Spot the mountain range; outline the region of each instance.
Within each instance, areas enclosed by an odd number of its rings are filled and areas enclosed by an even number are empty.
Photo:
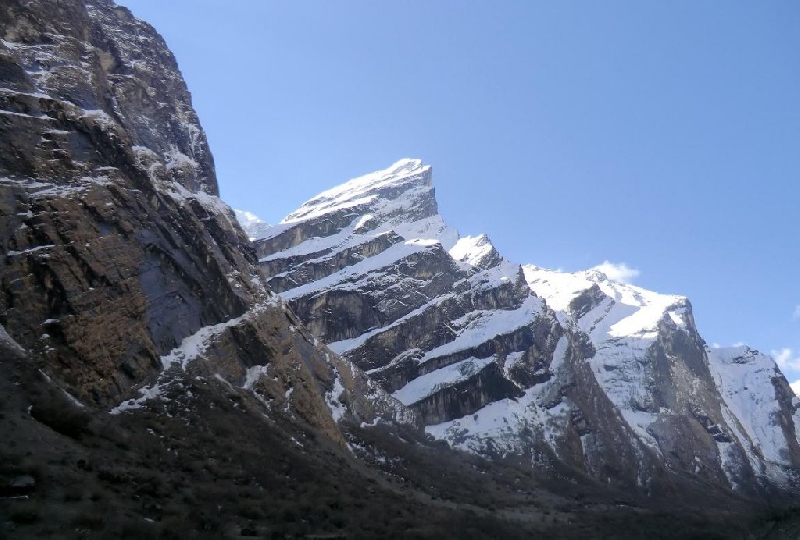
[[[612,281],[598,269],[569,274],[505,261],[485,235],[462,237],[438,215],[430,166],[407,159],[319,194],[272,228],[256,228],[245,222],[270,288],[281,296],[315,336],[366,373],[423,420],[428,433],[452,446],[486,456],[512,457],[539,467],[556,459],[604,481],[654,490],[671,474],[685,475],[740,491],[796,487],[800,450],[797,428],[799,402],[772,359],[746,347],[726,349],[708,347],[697,331],[688,299]]]
[[[688,300],[615,282],[596,270],[570,274],[507,262],[485,236],[462,237],[439,217],[430,166],[408,159],[320,194],[274,227],[220,201],[212,153],[173,54],[153,28],[110,0],[8,0],[0,8],[0,457],[0,537],[149,538],[305,537],[634,538],[791,538],[799,526],[791,511],[797,501],[797,399],[771,359],[749,349],[711,349],[697,333]]]

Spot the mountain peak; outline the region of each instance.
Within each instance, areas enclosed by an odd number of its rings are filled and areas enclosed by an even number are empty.
[[[350,180],[334,188],[325,191],[306,202],[297,210],[286,217],[282,223],[302,221],[344,209],[357,207],[362,208],[369,206],[374,213],[389,214],[400,208],[411,209],[420,205],[424,206],[426,215],[421,217],[429,217],[437,212],[432,186],[431,165],[423,165],[422,160],[405,158],[398,161],[388,168],[370,173]]]

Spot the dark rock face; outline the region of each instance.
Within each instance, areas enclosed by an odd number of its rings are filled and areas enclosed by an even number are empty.
[[[201,190],[214,196],[218,192],[212,157],[175,59],[160,36],[147,24],[134,18],[127,9],[109,2],[86,2],[75,0],[30,3],[11,0],[0,7],[0,26],[3,30],[0,60],[3,71],[12,75],[2,96],[5,128],[21,136],[3,137],[2,158],[8,171],[47,173],[49,158],[61,161],[77,175],[93,172],[98,165],[119,166],[130,160],[152,158],[149,152],[166,159],[151,163],[160,175],[178,182],[192,192]],[[96,152],[105,152],[105,162],[92,158]],[[15,124],[35,129],[10,129]],[[63,175],[66,171],[58,167],[53,171]]]
[[[63,17],[53,18],[54,2],[10,3],[3,6],[4,63],[20,75],[12,88],[3,89],[0,116],[2,206],[3,300],[0,309],[2,322],[22,346],[47,358],[48,370],[68,385],[80,399],[102,405],[114,402],[135,385],[160,371],[159,357],[202,326],[227,320],[243,313],[259,293],[259,284],[237,270],[247,268],[253,258],[230,213],[217,206],[213,161],[174,60],[161,39],[149,26],[132,18],[127,10],[105,2],[60,4]],[[156,107],[161,112],[152,117],[146,113]]]
[[[9,75],[0,92],[0,298],[0,325],[19,346],[33,355],[43,372],[83,403],[91,406],[131,408],[191,373],[219,377],[258,393],[267,409],[296,416],[341,443],[343,439],[332,414],[371,422],[378,415],[403,420],[405,412],[362,375],[316,344],[290,312],[264,287],[254,252],[229,207],[219,200],[212,156],[173,56],[155,30],[110,1],[10,1],[0,6],[0,71]]]

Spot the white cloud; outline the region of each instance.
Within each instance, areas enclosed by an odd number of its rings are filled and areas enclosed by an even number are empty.
[[[640,271],[629,267],[624,263],[615,264],[607,260],[591,269],[598,270],[602,272],[611,280],[623,283],[630,283],[639,276]]]
[[[746,345],[744,342],[739,341],[729,345],[722,345],[718,342],[714,342],[709,346],[713,349],[728,348],[738,348],[742,347]]]
[[[795,395],[800,396],[800,380],[798,380],[791,383],[790,384],[791,387],[795,394]]]
[[[796,320],[800,320],[800,304],[798,304],[797,306],[796,304],[793,314],[793,319]]]
[[[771,354],[779,367],[783,370],[789,369],[790,370],[796,370],[800,371],[800,356],[795,356],[791,348],[783,348],[779,350],[772,350]]]

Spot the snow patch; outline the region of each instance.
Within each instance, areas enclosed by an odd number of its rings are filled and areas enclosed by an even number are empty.
[[[437,438],[447,440],[455,447],[478,454],[489,451],[502,454],[524,454],[529,448],[529,442],[520,437],[520,433],[528,431],[546,443],[556,452],[570,413],[570,407],[562,402],[553,404],[548,396],[554,383],[555,379],[526,389],[524,395],[518,399],[508,398],[488,404],[474,414],[425,428],[425,432]],[[568,347],[568,340],[563,336],[557,344],[550,367],[553,373],[559,373],[563,368]]]
[[[157,383],[151,386],[139,389],[140,397],[128,400],[115,407],[109,411],[111,415],[117,415],[123,412],[131,410],[143,408],[146,401],[161,398],[166,387],[160,383]]]
[[[787,442],[779,421],[780,407],[775,397],[772,381],[779,374],[773,358],[744,346],[726,348],[706,349],[709,360],[709,366],[725,404],[735,418],[725,418],[740,440],[756,470],[760,470],[759,452],[768,464],[786,466],[791,464]]]
[[[180,346],[176,347],[166,355],[161,357],[161,361],[165,370],[170,368],[176,365],[182,369],[185,369],[189,362],[201,356],[211,346],[213,339],[222,333],[227,329],[239,324],[244,320],[253,317],[262,312],[266,309],[266,304],[258,304],[241,316],[219,324],[203,327],[193,334],[183,339]]]
[[[532,296],[526,299],[522,306],[514,310],[486,310],[471,312],[464,317],[453,322],[452,327],[458,330],[458,335],[454,340],[429,351],[420,359],[420,363],[477,346],[496,336],[508,333],[529,324],[540,315],[543,305],[542,300]]]
[[[449,251],[450,256],[457,261],[465,263],[471,266],[480,266],[483,261],[492,254],[496,252],[487,235],[483,234],[475,237],[467,236],[459,239],[453,247]]]
[[[444,388],[452,386],[477,374],[490,364],[495,361],[495,357],[491,357],[480,359],[472,357],[420,376],[412,380],[402,388],[394,392],[393,396],[406,406],[413,404]]]
[[[341,420],[347,412],[347,408],[340,400],[345,390],[338,371],[334,366],[334,375],[335,373],[333,388],[325,394],[326,403],[335,422],[337,422]]]
[[[267,375],[269,366],[267,365],[256,365],[258,366],[253,366],[247,369],[245,381],[243,387],[244,389],[251,390],[255,384],[261,377],[263,375]]]

